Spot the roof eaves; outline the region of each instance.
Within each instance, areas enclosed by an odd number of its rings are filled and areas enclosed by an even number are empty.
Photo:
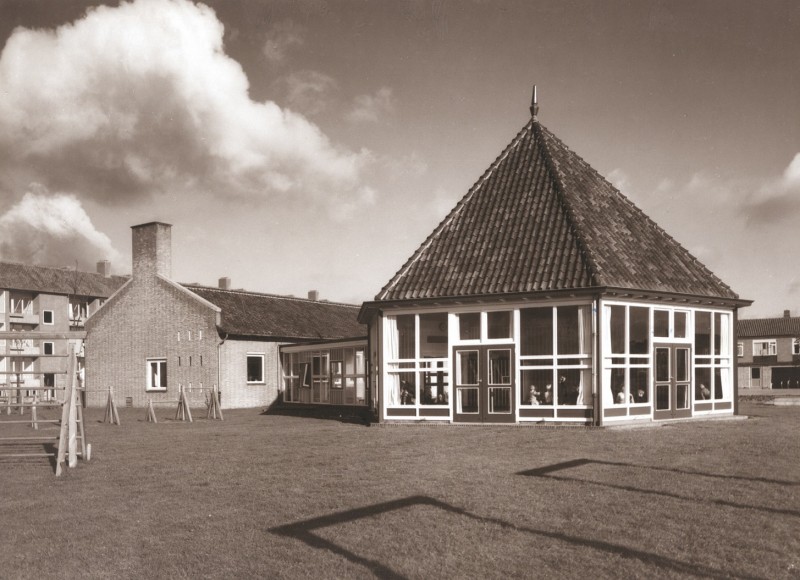
[[[179,284],[160,274],[155,275],[160,279],[173,287],[183,293],[216,312],[221,314],[221,309],[216,305],[212,303],[193,292],[189,289]]]

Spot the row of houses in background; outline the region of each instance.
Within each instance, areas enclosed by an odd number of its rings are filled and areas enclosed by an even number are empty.
[[[265,407],[278,401],[288,405],[352,405],[370,407],[380,421],[571,422],[591,424],[735,414],[739,385],[783,387],[800,378],[800,318],[737,321],[738,309],[749,305],[537,121],[537,103],[528,122],[457,205],[373,300],[358,306],[321,301],[311,292],[308,299],[232,290],[226,277],[215,288],[175,282],[171,275],[171,226],[157,221],[132,227],[132,276],[109,276],[106,262],[93,274],[12,264],[1,265],[3,350],[0,365],[8,374],[29,369],[45,382],[53,359],[64,356],[70,342],[84,342],[88,405],[105,404],[103,389],[112,386],[124,405],[145,406],[149,400],[174,400],[182,388],[193,404],[202,404],[212,387],[220,390],[223,407]]]

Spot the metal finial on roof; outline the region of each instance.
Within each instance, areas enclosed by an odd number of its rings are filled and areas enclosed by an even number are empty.
[[[530,109],[531,115],[535,121],[537,119],[539,109],[537,93],[537,86],[534,84],[533,88],[531,104]]]

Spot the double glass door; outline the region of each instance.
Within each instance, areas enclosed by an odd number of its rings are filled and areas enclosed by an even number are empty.
[[[454,388],[454,418],[456,422],[485,422],[498,423],[515,422],[515,387],[514,348],[512,344],[500,346],[482,346],[454,348],[455,383]]]
[[[692,413],[691,406],[691,349],[688,345],[656,344],[654,348],[654,376],[655,402],[654,419],[664,419],[690,417]]]

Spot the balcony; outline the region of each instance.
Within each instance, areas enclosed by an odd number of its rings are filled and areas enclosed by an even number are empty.
[[[10,323],[15,324],[38,325],[40,322],[40,317],[38,313],[26,311],[19,312],[11,311],[9,313],[9,319]]]
[[[7,349],[8,356],[39,356],[41,350],[32,339],[10,339],[6,341]]]

